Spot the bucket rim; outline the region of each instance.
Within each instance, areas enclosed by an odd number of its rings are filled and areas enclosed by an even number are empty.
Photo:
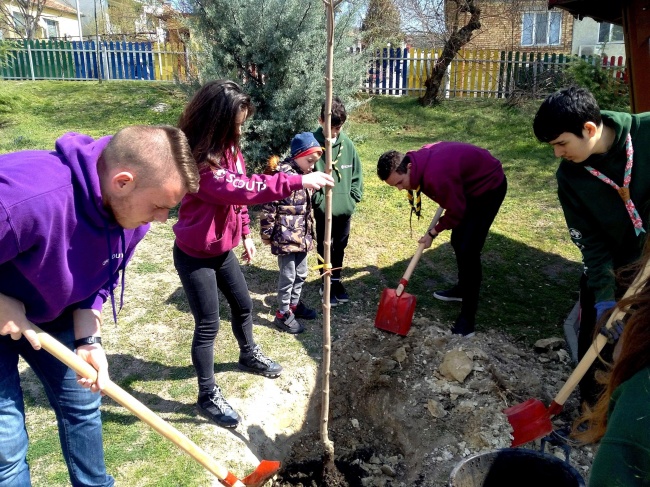
[[[508,447],[474,454],[463,459],[455,465],[450,474],[449,479],[448,486],[453,487],[452,483],[460,470],[463,466],[472,460],[481,457],[503,453],[513,454],[515,456],[532,455],[549,461],[555,464],[560,464],[572,473],[578,481],[578,487],[586,487],[585,480],[575,467],[566,461],[548,453],[533,449],[523,448],[516,448]]]

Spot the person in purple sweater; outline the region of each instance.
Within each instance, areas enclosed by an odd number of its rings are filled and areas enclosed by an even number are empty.
[[[404,154],[394,151],[385,152],[378,160],[377,173],[380,179],[401,190],[422,192],[446,210],[436,225],[430,228],[419,240],[427,249],[439,233],[445,230],[451,230],[451,244],[455,253],[458,269],[458,282],[451,289],[434,292],[434,297],[441,300],[462,302],[461,311],[451,332],[468,337],[474,335],[482,275],[481,252],[490,227],[504,199],[507,188],[507,182],[501,163],[486,150],[469,144],[457,142],[438,142]]]
[[[184,133],[173,127],[133,126],[97,140],[85,135],[69,133],[58,139],[54,151],[26,151],[0,155],[0,486],[31,486],[27,461],[28,439],[25,423],[25,409],[17,360],[22,357],[44,385],[45,392],[57,418],[61,446],[72,486],[113,486],[115,481],[106,471],[103,451],[99,393],[108,379],[107,358],[101,344],[102,304],[110,298],[116,320],[114,288],[120,285],[123,294],[125,268],[152,221],[166,221],[169,211],[186,193],[198,191],[198,172]],[[97,380],[93,382],[80,377],[52,355],[42,350],[32,324],[37,324],[97,369]]]
[[[199,169],[201,186],[197,194],[188,195],[182,200],[178,221],[173,228],[176,238],[174,248],[174,263],[194,317],[195,327],[191,351],[192,361],[197,374],[199,392],[196,407],[200,414],[222,427],[235,428],[239,423],[239,415],[227,402],[214,377],[214,344],[220,327],[218,289],[223,293],[231,309],[231,327],[240,349],[238,367],[242,370],[271,378],[278,378],[283,368],[266,356],[255,342],[253,332],[252,300],[238,260],[233,251],[243,240],[243,260],[251,262],[256,252],[249,225],[248,204],[260,204],[283,199],[298,189],[319,189],[325,185],[333,186],[334,179],[320,171],[303,175],[279,173],[272,176],[258,175],[247,176],[245,162],[239,146],[243,123],[254,113],[251,100],[236,83],[226,80],[216,80],[207,83],[197,91],[180,116],[178,125],[187,136]]]

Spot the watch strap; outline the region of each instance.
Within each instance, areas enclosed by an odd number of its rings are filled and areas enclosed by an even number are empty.
[[[102,341],[100,336],[90,336],[86,337],[74,340],[73,344],[75,349],[81,346],[88,345],[96,344],[100,344],[101,346]]]

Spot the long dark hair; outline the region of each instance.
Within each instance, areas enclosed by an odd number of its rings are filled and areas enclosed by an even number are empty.
[[[213,167],[219,167],[222,159],[231,147],[239,147],[239,136],[236,130],[236,120],[241,111],[246,110],[248,119],[253,113],[254,109],[250,97],[242,91],[241,87],[235,82],[227,80],[214,80],[203,85],[195,94],[185,108],[178,121],[178,126],[187,136],[194,157],[199,165],[206,163]]]
[[[617,305],[620,309],[629,314],[621,337],[620,352],[609,371],[598,378],[599,382],[605,385],[605,389],[592,410],[587,407],[574,426],[574,436],[585,443],[589,443],[597,441],[605,434],[611,397],[616,388],[640,371],[650,365],[650,283],[646,281],[635,295],[620,300]],[[640,274],[650,262],[650,245],[646,244],[643,258],[634,267]],[[583,423],[587,424],[589,428],[582,432],[577,431],[577,426]]]

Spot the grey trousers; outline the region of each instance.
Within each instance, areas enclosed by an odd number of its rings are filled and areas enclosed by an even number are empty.
[[[305,280],[308,274],[307,257],[307,252],[296,252],[284,255],[278,255],[278,263],[280,272],[278,283],[278,299],[279,311],[283,313],[289,310],[291,305],[297,305],[300,299],[301,291]]]

